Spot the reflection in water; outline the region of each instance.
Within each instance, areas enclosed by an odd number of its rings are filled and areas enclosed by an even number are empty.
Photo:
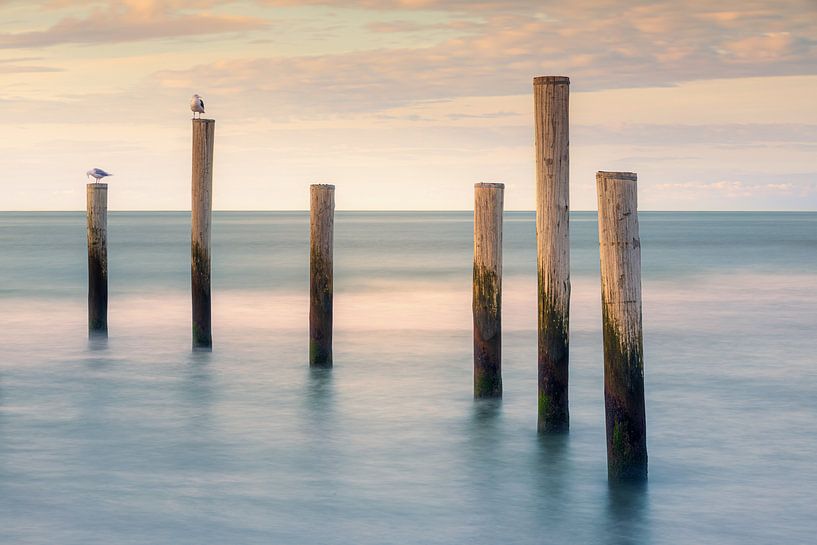
[[[647,525],[648,507],[648,482],[629,482],[621,483],[609,482],[608,489],[606,516],[604,532],[606,537],[605,542],[611,545],[628,545],[646,543],[650,543],[649,523]]]
[[[337,432],[334,411],[335,402],[334,398],[333,373],[331,368],[310,368],[304,399],[304,430],[306,447],[310,453],[321,453],[313,458],[317,463],[320,474],[331,480],[339,455],[336,450],[340,445],[336,442]]]
[[[473,411],[466,433],[468,443],[466,447],[468,458],[465,462],[466,478],[472,497],[472,504],[474,511],[483,520],[493,515],[489,506],[496,502],[498,490],[503,486],[503,474],[504,466],[507,462],[502,455],[503,450],[502,407],[502,399],[479,399],[473,401]]]
[[[474,400],[472,422],[472,429],[479,436],[486,438],[492,437],[496,426],[496,422],[501,414],[502,402],[501,398],[493,399],[480,399]]]
[[[168,400],[169,404],[175,408],[175,414],[168,417],[171,427],[176,429],[176,440],[183,450],[189,453],[185,461],[173,459],[170,463],[205,469],[208,473],[216,468],[223,469],[230,458],[228,450],[220,439],[213,418],[215,399],[212,371],[213,359],[212,353],[208,351],[191,351],[184,362],[179,368],[177,399]]]
[[[110,349],[109,340],[107,337],[96,336],[88,337],[87,352],[83,351],[81,362],[86,369],[94,371],[103,370],[123,361],[115,356]],[[87,376],[81,374],[76,377],[80,379],[84,377],[90,380],[91,375]]]
[[[320,432],[328,431],[325,426],[332,419],[334,396],[332,368],[324,368],[310,367],[306,395],[306,408],[311,426],[317,427]]]
[[[214,396],[210,366],[212,362],[212,352],[206,351],[192,351],[189,356],[184,375],[183,386],[183,394],[186,401],[191,404],[194,409],[194,420],[204,423],[203,419],[209,414],[209,409],[213,406]]]
[[[308,375],[303,396],[303,404],[301,432],[303,434],[302,451],[296,455],[303,474],[309,476],[303,484],[304,509],[316,509],[331,513],[336,507],[335,502],[339,489],[343,488],[338,476],[344,466],[342,448],[343,443],[337,439],[342,432],[337,429],[339,424],[335,417],[335,396],[333,380],[333,370],[329,368],[308,368]]]
[[[473,458],[474,466],[488,485],[493,480],[497,472],[497,465],[502,463],[498,452],[501,447],[502,439],[502,428],[500,424],[502,413],[502,399],[478,399],[473,401],[473,410],[468,433],[470,442],[469,451]]]
[[[63,446],[63,453],[71,453],[79,459],[87,461],[88,467],[120,467],[126,457],[123,453],[128,450],[118,447],[124,431],[113,423],[112,411],[122,394],[122,386],[109,372],[116,369],[116,361],[106,353],[107,338],[90,338],[88,346],[89,353],[81,362],[81,366],[68,365],[68,374],[62,382],[62,386],[68,394],[65,408],[69,411],[76,411],[77,417],[63,424],[74,429],[79,440],[66,442]]]
[[[304,399],[304,431],[312,448],[318,449],[324,453],[327,458],[335,455],[331,451],[334,446],[335,429],[334,414],[334,398],[333,375],[331,368],[309,368],[309,372]]]
[[[573,477],[569,463],[569,443],[570,437],[568,433],[558,433],[556,434],[537,434],[537,447],[534,458],[535,466],[532,470],[536,483],[536,489],[541,510],[543,516],[556,522],[561,520],[571,499],[564,481]]]
[[[91,351],[102,351],[108,349],[108,336],[90,336],[88,340],[88,349]]]

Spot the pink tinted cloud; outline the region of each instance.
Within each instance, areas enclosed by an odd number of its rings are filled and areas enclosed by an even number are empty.
[[[83,17],[65,17],[47,29],[13,33],[0,33],[0,48],[37,48],[69,43],[118,43],[153,39],[229,33],[263,28],[268,25],[265,20],[253,17],[202,12],[189,13],[179,10],[183,7],[212,4],[212,2],[161,2],[157,0],[129,0],[124,2],[106,3],[104,7],[93,7],[88,15]]]
[[[802,17],[802,12],[817,11],[808,0],[785,0],[773,11],[770,3],[753,0],[721,2],[717,12],[701,1],[616,2],[601,0],[558,3],[506,2],[501,9],[491,2],[477,2],[478,16],[469,2],[430,0],[424,6],[470,12],[468,19],[452,14],[442,21],[402,23],[392,12],[384,23],[374,26],[370,49],[323,55],[266,57],[226,60],[185,69],[161,71],[152,78],[161,86],[184,89],[205,84],[211,94],[227,97],[238,93],[275,106],[276,115],[363,112],[375,112],[425,101],[448,100],[457,97],[519,95],[529,92],[532,76],[542,74],[565,74],[571,77],[576,91],[616,88],[666,86],[694,80],[759,76],[817,74],[817,18]],[[414,31],[468,23],[452,37],[429,40],[425,47],[379,47],[379,33]],[[416,8],[400,2],[388,2],[396,10]],[[364,0],[352,3],[361,6],[370,5]],[[328,0],[313,3],[340,5]],[[531,13],[519,13],[527,5]],[[276,4],[287,4],[279,0],[268,0]]]
[[[33,61],[40,61],[42,58],[32,57],[26,57],[24,58],[20,58],[0,59],[0,73],[40,73],[59,72],[63,69],[51,66],[44,66],[33,64],[27,64]]]

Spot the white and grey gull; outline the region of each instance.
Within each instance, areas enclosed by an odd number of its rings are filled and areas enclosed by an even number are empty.
[[[97,184],[102,178],[108,177],[114,175],[99,168],[94,168],[87,171],[86,175],[90,178],[94,178]]]
[[[196,117],[197,112],[200,119],[200,114],[205,113],[205,108],[203,99],[199,94],[194,94],[191,99],[190,106],[194,120]]]

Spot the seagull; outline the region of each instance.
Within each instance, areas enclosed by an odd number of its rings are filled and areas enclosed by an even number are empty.
[[[194,94],[191,99],[190,106],[191,110],[193,113],[193,118],[196,119],[196,113],[198,113],[200,119],[200,114],[205,112],[204,102],[201,96],[197,94]]]
[[[87,171],[86,176],[91,177],[95,179],[95,183],[99,183],[100,179],[113,175],[99,168],[94,168]]]

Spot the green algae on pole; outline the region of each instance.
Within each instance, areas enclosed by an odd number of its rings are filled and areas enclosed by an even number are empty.
[[[212,350],[211,313],[211,227],[212,203],[212,183],[215,121],[211,119],[192,119],[192,207],[191,230],[191,282],[192,304],[192,344],[194,350]]]
[[[333,235],[335,186],[326,184],[312,184],[310,188],[310,259],[309,364],[314,367],[331,367],[333,363],[332,352],[333,318]]]
[[[501,301],[502,267],[502,234],[504,183],[477,183],[475,187],[474,222],[473,301],[474,382],[474,398],[502,397],[501,359]]]
[[[604,382],[608,471],[609,480],[643,480],[647,478],[646,420],[645,412],[641,296],[641,265],[639,227],[637,213],[637,178],[635,173],[623,172],[598,172],[596,176],[597,185],[604,354]]]
[[[568,123],[569,89],[569,78],[561,76],[534,77],[536,192],[536,218],[538,297],[538,428],[539,432],[563,432],[569,429],[568,384],[570,273],[569,238],[569,127]]]
[[[88,330],[90,338],[105,338],[108,334],[107,316],[108,298],[107,221],[107,197],[108,183],[87,183],[86,203],[87,207],[88,282]]]

